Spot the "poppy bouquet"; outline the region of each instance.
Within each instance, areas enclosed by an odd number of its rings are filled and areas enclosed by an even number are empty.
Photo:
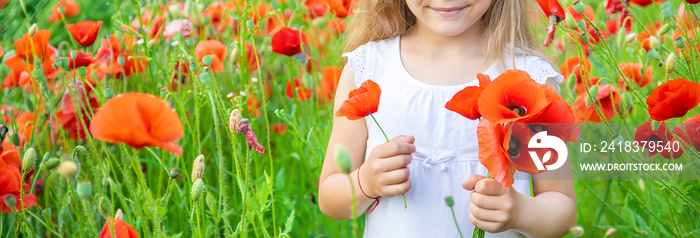
[[[480,162],[488,169],[490,175],[505,187],[511,186],[514,181],[513,176],[516,170],[532,174],[544,172],[532,159],[530,151],[544,155],[537,158],[542,166],[557,163],[557,154],[545,153],[547,149],[528,149],[528,143],[538,132],[545,132],[564,141],[577,142],[580,135],[580,129],[575,122],[575,117],[571,108],[551,87],[537,83],[525,71],[517,70],[508,70],[492,81],[488,75],[478,74],[479,86],[469,86],[459,92],[446,104],[446,108],[472,120],[480,119],[477,131],[479,150],[478,154]]]

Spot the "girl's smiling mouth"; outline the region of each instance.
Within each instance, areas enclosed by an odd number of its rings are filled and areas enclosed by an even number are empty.
[[[432,10],[438,15],[442,17],[447,18],[455,16],[459,14],[463,10],[469,6],[465,6],[463,7],[452,7],[446,8],[428,7]]]

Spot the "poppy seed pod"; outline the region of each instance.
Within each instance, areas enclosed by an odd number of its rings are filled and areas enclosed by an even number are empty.
[[[194,181],[202,178],[205,167],[205,160],[204,162],[205,157],[204,156],[200,154],[194,161],[191,176],[192,181]]]
[[[349,153],[345,147],[340,144],[336,144],[334,156],[337,164],[340,169],[342,173],[348,174],[351,172],[352,162]]]
[[[676,39],[675,37],[674,43],[677,48],[681,49],[685,48],[685,42],[682,37],[677,37]]]
[[[452,196],[449,196],[445,198],[445,202],[448,207],[453,207],[454,203],[454,200]]]
[[[193,184],[191,190],[191,196],[193,200],[194,201],[198,201],[199,199],[205,191],[206,187],[201,179],[197,179]]]
[[[573,8],[576,13],[580,14],[584,14],[585,9],[585,5],[580,1],[575,1],[573,4]]]
[[[207,55],[203,57],[202,60],[203,64],[208,65],[206,66],[210,66],[212,63],[212,57],[209,55]]]
[[[586,21],[582,19],[578,21],[577,22],[577,27],[581,30],[585,31],[587,26],[586,22],[584,22]]]
[[[74,162],[70,160],[67,160],[60,163],[57,168],[57,172],[62,176],[66,177],[71,178],[77,174],[78,170],[78,165]]]
[[[92,191],[90,182],[86,181],[84,181],[77,184],[77,193],[80,198],[86,200],[92,197]]]
[[[32,148],[28,148],[30,149],[27,149],[22,160],[22,170],[24,171],[28,171],[33,168],[36,162],[36,158],[37,156],[36,151]]]
[[[233,109],[231,112],[229,119],[229,128],[231,132],[231,133],[236,134],[238,131],[239,126],[242,119],[242,116],[240,110],[236,109]]]

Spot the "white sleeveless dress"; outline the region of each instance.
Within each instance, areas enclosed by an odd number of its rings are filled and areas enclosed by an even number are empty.
[[[414,135],[417,152],[413,154],[413,161],[409,166],[412,188],[405,195],[408,209],[404,208],[402,196],[388,197],[381,197],[379,204],[373,212],[366,211],[365,237],[459,237],[450,210],[445,204],[444,197],[451,196],[455,199],[454,208],[460,228],[465,237],[471,237],[474,227],[468,217],[471,192],[463,189],[460,184],[474,174],[487,175],[487,169],[479,163],[476,131],[478,120],[470,120],[445,108],[445,104],[459,91],[468,86],[479,86],[475,76],[464,76],[475,79],[468,84],[449,86],[430,85],[417,80],[408,73],[402,64],[399,47],[400,36],[379,42],[373,42],[360,46],[356,50],[344,54],[356,76],[355,82],[358,87],[366,80],[370,79],[376,82],[382,89],[378,111],[374,115],[390,139],[399,135]],[[532,56],[526,57],[516,57],[515,68],[527,71],[538,83],[543,83],[549,78],[553,78],[560,84],[564,78],[543,59]],[[366,159],[375,146],[386,142],[385,138],[372,119],[368,117],[366,122],[368,130]],[[530,194],[530,174],[516,172],[513,188],[523,194]],[[486,237],[518,237],[519,233],[512,230],[494,234],[487,233]],[[494,80],[500,73],[494,63],[485,73]]]

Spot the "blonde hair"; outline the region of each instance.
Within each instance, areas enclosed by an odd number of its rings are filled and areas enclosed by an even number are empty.
[[[482,18],[481,23],[481,29],[486,39],[486,54],[488,58],[497,60],[502,71],[506,66],[505,54],[509,53],[515,66],[515,55],[531,55],[538,56],[548,61],[550,60],[543,51],[541,46],[535,42],[530,30],[528,19],[528,0],[493,0],[491,5]],[[348,36],[345,48],[346,53],[364,44],[392,38],[404,33],[416,24],[417,19],[407,6],[405,0],[363,0],[356,11]]]

